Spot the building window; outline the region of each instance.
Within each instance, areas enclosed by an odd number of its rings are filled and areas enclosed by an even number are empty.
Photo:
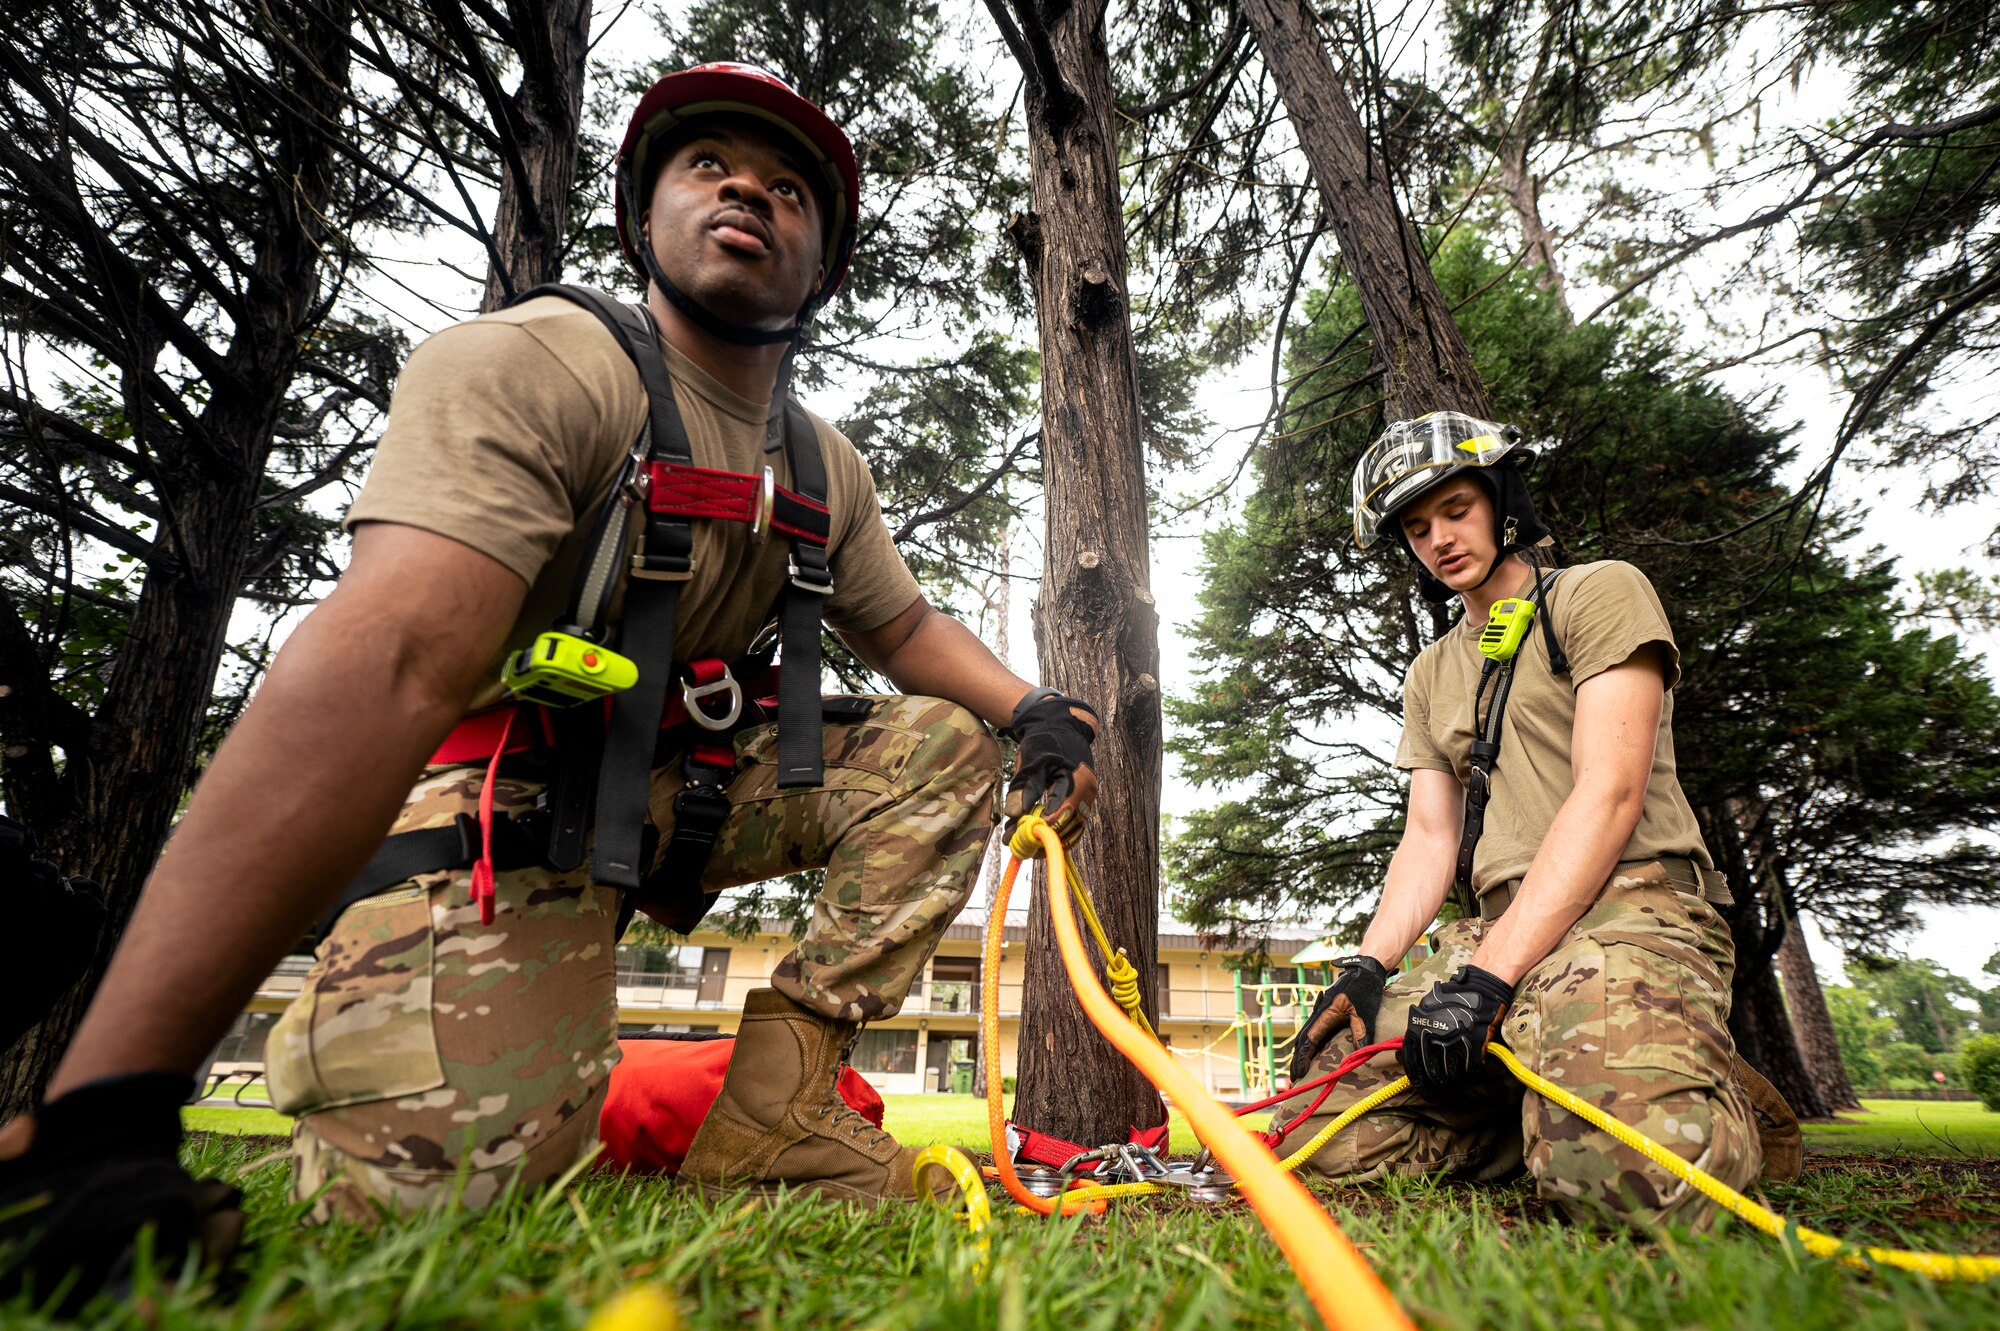
[[[851,1065],[864,1074],[911,1074],[915,1072],[917,1048],[917,1032],[913,1030],[866,1029],[860,1034],[851,1059]]]
[[[692,945],[666,946],[623,944],[617,946],[616,984],[674,989],[695,989],[699,984],[704,948]]]
[[[933,960],[931,971],[932,984],[929,1011],[942,1013],[973,1013],[979,1011],[981,964],[980,958],[938,957]]]
[[[215,1063],[262,1063],[265,1058],[265,1046],[269,1032],[279,1018],[279,1013],[251,1012],[240,1014],[216,1050],[214,1056]]]
[[[1156,964],[1156,1008],[1158,1015],[1165,1016],[1171,1012],[1170,998],[1170,967],[1168,963],[1160,962]]]

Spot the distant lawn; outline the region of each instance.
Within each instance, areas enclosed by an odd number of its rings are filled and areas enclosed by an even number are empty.
[[[2000,1113],[1989,1111],[1976,1101],[1864,1100],[1865,1112],[1843,1114],[1839,1123],[1806,1125],[1807,1142],[1814,1151],[1832,1153],[1893,1153],[1937,1156],[2000,1157]]]

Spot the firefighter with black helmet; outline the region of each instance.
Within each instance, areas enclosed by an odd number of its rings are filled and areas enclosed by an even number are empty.
[[[1353,480],[1354,539],[1364,550],[1392,538],[1410,558],[1426,600],[1459,602],[1463,616],[1411,666],[1396,764],[1412,778],[1405,829],[1358,952],[1341,961],[1296,1042],[1292,1079],[1321,1073],[1361,1044],[1402,1037],[1401,1058],[1379,1057],[1337,1085],[1322,1112],[1330,1117],[1407,1071],[1414,1090],[1336,1136],[1311,1162],[1323,1174],[1353,1179],[1441,1172],[1468,1179],[1500,1178],[1527,1168],[1544,1198],[1587,1224],[1713,1223],[1717,1210],[1691,1186],[1523,1088],[1483,1053],[1489,1040],[1504,1040],[1525,1063],[1735,1187],[1797,1169],[1797,1125],[1774,1090],[1736,1057],[1727,1026],[1734,949],[1717,907],[1729,900],[1677,778],[1671,720],[1680,656],[1664,610],[1648,579],[1631,564],[1609,560],[1562,569],[1544,566],[1548,538],[1520,468],[1535,455],[1516,428],[1450,410],[1390,423],[1359,460]],[[1398,969],[1456,886],[1471,910],[1431,932],[1432,954],[1405,972]]]

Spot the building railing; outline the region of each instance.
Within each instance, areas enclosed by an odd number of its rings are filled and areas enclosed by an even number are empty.
[[[619,976],[618,999],[621,1006],[680,1011],[730,1010],[739,1006],[742,987],[761,982],[761,978],[734,977],[724,998],[697,1001],[697,987],[691,982],[664,984],[652,976],[641,976],[637,982]],[[906,1000],[900,1015],[926,1017],[977,1017],[981,1012],[983,997],[978,981],[929,982]],[[1205,990],[1176,988],[1169,991],[1162,1018],[1167,1023],[1197,1022],[1226,1025],[1236,1019],[1236,996],[1232,989]],[[999,986],[1000,1015],[1015,1019],[1021,1014],[1023,985],[1006,981]],[[1273,1022],[1286,1027],[1301,1018],[1310,1005],[1288,1003],[1271,1011]]]

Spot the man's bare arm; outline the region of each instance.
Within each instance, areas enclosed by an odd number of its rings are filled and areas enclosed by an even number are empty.
[[[1647,646],[1620,664],[1578,685],[1572,745],[1573,787],[1546,834],[1515,899],[1475,952],[1472,962],[1513,985],[1550,952],[1579,917],[1595,902],[1642,814],[1664,697],[1664,675],[1657,647]]]
[[[357,528],[351,563],[333,593],[307,616],[278,654],[248,709],[218,751],[152,874],[100,990],[48,1091],[51,1097],[95,1078],[140,1071],[191,1071],[214,1048],[259,982],[371,857],[428,756],[463,712],[512,625],[528,589],[518,576],[490,557],[442,536],[399,525],[370,523]]]
[[[1413,944],[1434,921],[1453,880],[1462,819],[1463,791],[1453,773],[1427,769],[1413,770],[1405,830],[1390,863],[1380,903],[1359,949],[1393,972]]]
[[[1007,725],[1016,705],[1035,686],[1011,672],[984,643],[955,618],[938,611],[921,596],[890,622],[864,633],[844,633],[841,637],[864,663],[887,678],[904,694],[939,697],[962,705],[995,727]],[[1065,805],[1094,803],[1098,792],[1095,774],[1083,767],[1076,775],[1074,792]],[[1076,712],[1095,732],[1099,722],[1087,713]]]

